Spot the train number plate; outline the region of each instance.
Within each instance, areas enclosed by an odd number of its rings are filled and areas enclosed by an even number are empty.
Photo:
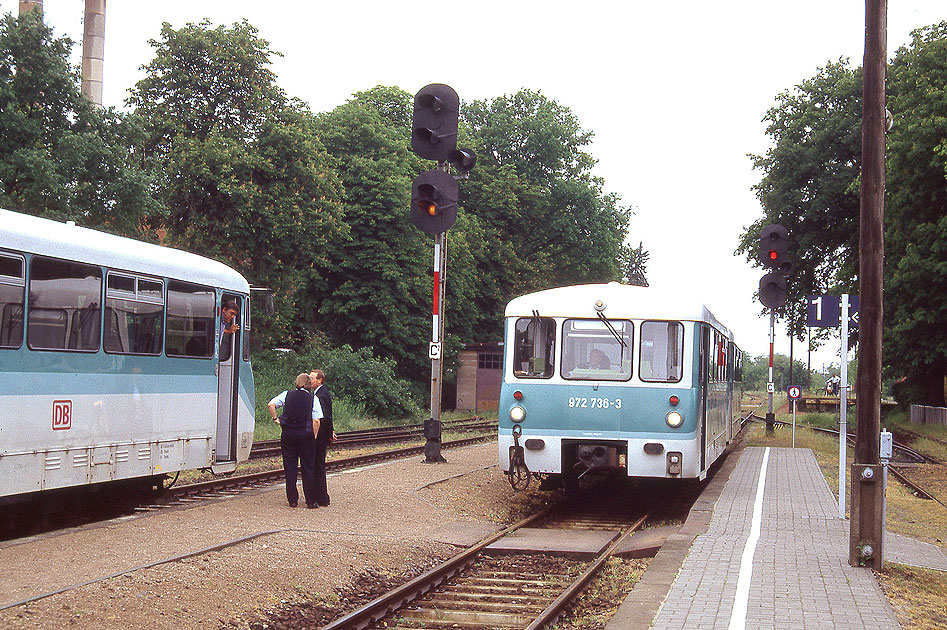
[[[622,399],[618,398],[614,399],[603,398],[577,397],[569,397],[569,408],[576,408],[605,409],[621,409],[622,405]]]

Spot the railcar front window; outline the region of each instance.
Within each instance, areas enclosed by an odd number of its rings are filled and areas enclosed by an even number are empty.
[[[109,353],[124,354],[158,355],[161,350],[164,311],[163,286],[162,281],[110,273],[107,282],[105,326],[105,351]]]
[[[626,381],[631,378],[632,371],[633,323],[626,320],[608,320],[608,324],[600,320],[566,320],[563,327],[563,346],[562,377],[571,380],[603,380]]]
[[[166,355],[175,357],[208,358],[214,356],[215,344],[215,323],[216,301],[214,291],[209,288],[177,281],[168,281],[166,338]]]
[[[98,350],[101,334],[101,297],[102,277],[101,268],[60,260],[34,257],[30,264],[29,295],[29,308],[27,330],[27,339],[30,349],[94,351]]]
[[[641,326],[640,358],[639,375],[642,381],[655,382],[679,382],[682,377],[683,336],[683,325],[678,322],[652,321],[644,321]]]
[[[16,256],[0,255],[0,348],[18,348],[22,345],[23,329],[23,314],[25,279],[23,258]]]
[[[555,319],[539,316],[530,318],[522,318],[516,321],[514,364],[514,376],[521,378],[550,378],[554,372],[553,352],[555,345]]]

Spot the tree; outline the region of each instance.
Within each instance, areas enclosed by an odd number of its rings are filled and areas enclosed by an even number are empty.
[[[345,236],[346,228],[341,219],[341,184],[318,137],[316,119],[301,102],[287,98],[269,68],[271,53],[267,44],[247,22],[212,29],[207,21],[175,30],[165,23],[161,31],[161,41],[151,41],[157,52],[145,69],[147,74],[132,90],[129,102],[149,125],[143,147],[150,159],[163,166],[165,175],[158,187],[167,204],[167,213],[152,219],[166,231],[169,243],[228,262],[253,282],[273,289],[279,306],[274,320],[257,313],[255,334],[264,333],[264,342],[285,345],[287,333],[298,340],[317,325],[310,287],[324,280],[330,244]]]
[[[7,13],[0,21],[0,193],[0,205],[10,209],[58,220],[73,220],[80,224],[129,236],[146,236],[139,232],[144,218],[161,207],[150,193],[152,174],[142,169],[132,148],[141,135],[139,121],[133,117],[96,107],[80,93],[78,72],[67,63],[73,43],[67,38],[54,38],[52,29],[42,22],[42,12],[28,12],[17,18]]]
[[[911,44],[898,50],[890,68],[888,83],[888,106],[896,122],[888,134],[887,193],[885,216],[885,302],[884,360],[887,376],[906,379],[894,393],[913,402],[944,407],[947,369],[947,259],[947,92],[947,22],[913,31]]]
[[[318,305],[320,326],[335,344],[349,344],[356,348],[372,347],[377,355],[396,359],[399,374],[421,384],[426,380],[427,350],[431,324],[431,240],[408,221],[412,179],[423,170],[421,162],[408,148],[409,126],[412,97],[398,88],[378,87],[358,93],[346,103],[319,117],[319,134],[340,176],[344,189],[342,217],[349,230],[348,237],[335,240],[327,250],[329,261],[325,284],[313,297]]]
[[[465,136],[478,155],[478,162],[461,191],[464,208],[479,218],[488,257],[476,260],[477,272],[483,281],[475,299],[476,308],[495,319],[484,322],[484,328],[499,336],[500,316],[507,300],[532,290],[585,282],[603,282],[620,279],[619,256],[628,226],[630,210],[619,205],[617,196],[604,194],[602,180],[591,175],[595,160],[585,149],[592,137],[569,109],[537,92],[524,89],[513,95],[486,101],[475,101],[462,108]]]
[[[900,398],[942,405],[947,367],[947,336],[941,323],[947,319],[947,150],[944,121],[947,117],[947,22],[913,32],[911,44],[898,50],[888,72],[889,101],[896,123],[887,136],[887,172],[885,222],[885,276],[884,369],[888,379],[904,379],[895,392]],[[802,83],[793,93],[780,94],[778,106],[767,112],[768,131],[776,143],[765,157],[754,157],[754,165],[765,173],[756,188],[765,215],[743,233],[738,250],[755,262],[759,231],[765,223],[776,222],[788,227],[795,270],[789,282],[788,311],[796,334],[802,334],[802,297],[809,293],[857,293],[861,87],[861,70],[850,70],[843,61],[821,68],[816,76]]]
[[[623,245],[620,253],[621,267],[623,276],[622,280],[627,284],[635,286],[649,286],[646,276],[646,270],[647,264],[650,254],[643,247],[643,242],[640,242],[638,247],[632,248],[627,245]]]

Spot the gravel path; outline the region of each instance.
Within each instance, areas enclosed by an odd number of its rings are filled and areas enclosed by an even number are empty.
[[[99,581],[33,602],[0,611],[0,628],[20,628],[186,628],[247,627],[293,605],[322,601],[335,603],[339,592],[367,571],[378,576],[398,575],[450,556],[517,515],[536,495],[514,494],[496,464],[496,443],[445,451],[447,464],[425,465],[419,457],[331,475],[328,483],[333,505],[315,510],[288,507],[282,485],[195,507],[162,510],[146,516],[89,526],[16,544],[0,544],[0,606],[231,541],[253,537],[226,548]]]

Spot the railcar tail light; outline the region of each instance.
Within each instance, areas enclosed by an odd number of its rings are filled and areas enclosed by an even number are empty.
[[[683,415],[676,411],[672,411],[667,414],[666,419],[666,423],[672,428],[677,428],[681,426],[683,422]]]
[[[518,390],[515,390],[513,394],[513,398],[518,401],[522,400],[523,396],[522,392]]]
[[[510,419],[514,422],[521,422],[525,417],[525,409],[519,406],[513,406],[510,411]]]
[[[675,395],[673,395],[669,397],[669,402],[672,406],[676,406],[679,402],[679,397]]]

